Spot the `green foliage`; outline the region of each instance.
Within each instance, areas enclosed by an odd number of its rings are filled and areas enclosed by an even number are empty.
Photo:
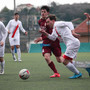
[[[77,18],[81,18],[80,19],[78,22],[78,23],[84,21],[82,20],[86,19],[86,16],[84,14],[85,12],[90,13],[90,3],[80,3],[76,4],[76,3],[69,5],[71,4],[63,4],[65,5],[54,3],[56,2],[52,2],[49,7],[50,7],[50,12],[51,14],[55,14],[57,18],[57,20],[71,21]],[[26,8],[20,11],[19,13],[21,18],[19,19],[24,23],[27,24],[25,20],[26,20],[28,19],[24,19],[27,18],[27,14],[29,16],[37,15],[38,16],[39,15],[40,17],[40,9],[38,8],[32,7],[34,8],[32,8],[29,10]],[[0,18],[5,18],[5,23],[4,21],[5,25],[13,16],[14,11],[9,10],[7,7],[4,7],[0,13]],[[27,25],[23,25],[25,26],[26,29],[27,27]],[[32,20],[30,18],[31,21],[29,21],[30,24]],[[23,16],[24,18],[22,19]],[[25,21],[22,21],[23,20]]]
[[[10,11],[9,10],[6,6],[1,10],[1,13],[6,12]]]

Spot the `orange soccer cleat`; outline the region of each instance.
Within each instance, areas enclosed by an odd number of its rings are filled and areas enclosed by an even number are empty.
[[[59,73],[55,73],[51,76],[49,77],[51,78],[60,77],[60,74]]]

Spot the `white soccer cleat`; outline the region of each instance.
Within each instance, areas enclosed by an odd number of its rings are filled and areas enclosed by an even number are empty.
[[[20,60],[22,59],[18,60],[20,62],[23,60]]]
[[[0,70],[0,74],[4,74],[4,70]]]
[[[13,60],[16,62],[17,60],[18,59]]]

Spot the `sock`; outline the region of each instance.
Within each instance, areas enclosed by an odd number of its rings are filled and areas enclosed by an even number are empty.
[[[79,72],[75,66],[71,63],[69,62],[66,66],[68,69],[76,74],[79,74]]]
[[[21,60],[21,51],[19,47],[17,50],[18,60]]]
[[[54,73],[58,73],[53,62],[51,61],[52,62],[47,65],[52,69]]]
[[[76,68],[76,63],[73,59],[72,62],[72,63]]]
[[[15,49],[11,50],[12,55],[14,60],[16,60],[15,51],[13,50]]]
[[[1,61],[1,69],[3,72],[4,69],[5,61],[4,59],[2,63]]]

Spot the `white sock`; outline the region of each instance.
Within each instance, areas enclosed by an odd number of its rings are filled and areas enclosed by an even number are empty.
[[[11,50],[12,55],[14,60],[16,60],[15,52],[14,48],[13,50]]]
[[[5,62],[5,61],[4,59],[2,63],[1,61],[1,70],[4,70]]]
[[[69,62],[66,66],[68,69],[76,74],[79,74],[79,72],[75,66],[71,63]]]
[[[76,61],[72,60],[72,64],[76,67]]]
[[[21,51],[19,47],[17,50],[18,60],[21,60]]]

